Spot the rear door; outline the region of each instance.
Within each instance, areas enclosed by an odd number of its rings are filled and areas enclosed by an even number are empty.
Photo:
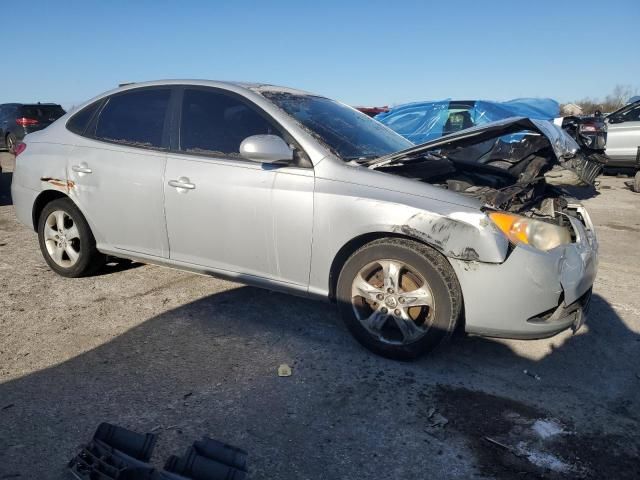
[[[171,259],[242,277],[264,278],[298,286],[308,286],[313,212],[314,169],[256,163],[240,157],[239,144],[248,136],[259,134],[273,134],[282,136],[288,141],[287,134],[264,112],[240,95],[223,90],[210,88],[185,87],[182,98],[177,151],[168,155],[165,179],[165,207]]]
[[[158,257],[168,257],[168,243],[164,218],[163,180],[168,142],[169,105],[172,89],[168,87],[148,87],[124,91],[113,95],[100,105],[100,111],[94,115],[91,123],[78,139],[76,146],[68,157],[68,177],[74,184],[71,194],[89,220],[99,246],[110,250],[141,253]]]
[[[634,166],[638,152],[638,147],[640,147],[640,102],[637,105],[629,107],[611,115],[610,117],[613,121],[608,123],[606,154],[611,158],[613,166]]]

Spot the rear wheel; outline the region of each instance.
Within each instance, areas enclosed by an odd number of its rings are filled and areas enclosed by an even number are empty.
[[[633,190],[638,193],[640,193],[640,171],[638,171],[635,175],[633,185]]]
[[[445,258],[433,249],[414,241],[393,238],[379,240],[366,245],[354,253],[346,262],[339,277],[337,289],[337,299],[342,318],[351,332],[361,344],[378,354],[395,359],[408,360],[416,358],[430,351],[453,332],[461,312],[462,298],[459,285],[453,269]]]
[[[17,141],[17,140],[14,134],[10,133],[6,136],[5,142],[6,140],[6,146],[9,153],[14,154],[15,152],[15,148]]]
[[[89,275],[105,264],[106,257],[96,250],[94,238],[86,220],[80,211],[69,198],[60,198],[47,204],[40,215],[38,226],[39,241],[42,253],[49,266],[57,273],[62,276],[74,278]]]

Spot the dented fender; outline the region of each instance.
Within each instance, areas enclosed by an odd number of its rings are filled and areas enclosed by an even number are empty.
[[[358,167],[344,167],[338,178],[323,178],[322,162],[316,169],[316,180],[314,196],[314,226],[309,293],[322,296],[328,295],[331,280],[331,266],[341,250],[360,237],[374,235],[382,236],[386,233],[408,237],[429,245],[449,258],[467,262],[471,265],[476,262],[501,263],[506,259],[508,252],[508,240],[493,224],[482,210],[482,204],[475,200],[426,184],[401,177]],[[359,183],[349,181],[352,173],[358,177]]]
[[[480,261],[490,263],[500,263],[504,261],[508,247],[508,241],[494,226],[484,212],[464,212],[452,212],[447,215],[440,215],[428,212],[420,212],[411,216],[406,223],[395,227],[394,231],[419,240],[432,246],[448,257],[469,261]]]

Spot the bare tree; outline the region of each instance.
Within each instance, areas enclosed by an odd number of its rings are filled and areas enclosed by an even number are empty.
[[[597,110],[606,113],[612,112],[624,106],[633,95],[638,95],[640,91],[637,87],[633,87],[629,85],[616,85],[612,92],[603,99],[586,98],[572,103],[574,103],[582,108],[584,114],[592,114]]]

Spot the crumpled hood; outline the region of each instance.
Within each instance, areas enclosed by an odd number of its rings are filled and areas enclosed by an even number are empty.
[[[484,164],[507,168],[516,164],[537,151],[545,149],[553,153],[548,156],[544,171],[549,170],[555,164],[572,171],[585,183],[592,184],[602,170],[603,163],[595,159],[587,158],[580,153],[580,148],[576,141],[561,128],[549,121],[517,117],[502,120],[467,129],[367,162],[368,167],[374,169],[408,162],[414,159],[424,158],[428,154],[445,152],[445,156],[461,163],[475,163],[478,167]]]
[[[547,138],[558,159],[573,156],[578,152],[579,148],[577,143],[559,127],[548,121],[531,119],[523,117],[513,117],[506,119],[470,128],[397,152],[372,160],[366,164],[371,168],[374,168],[389,164],[393,162],[418,156],[422,153],[444,147],[455,146],[467,146],[503,136],[529,131],[538,132]]]

